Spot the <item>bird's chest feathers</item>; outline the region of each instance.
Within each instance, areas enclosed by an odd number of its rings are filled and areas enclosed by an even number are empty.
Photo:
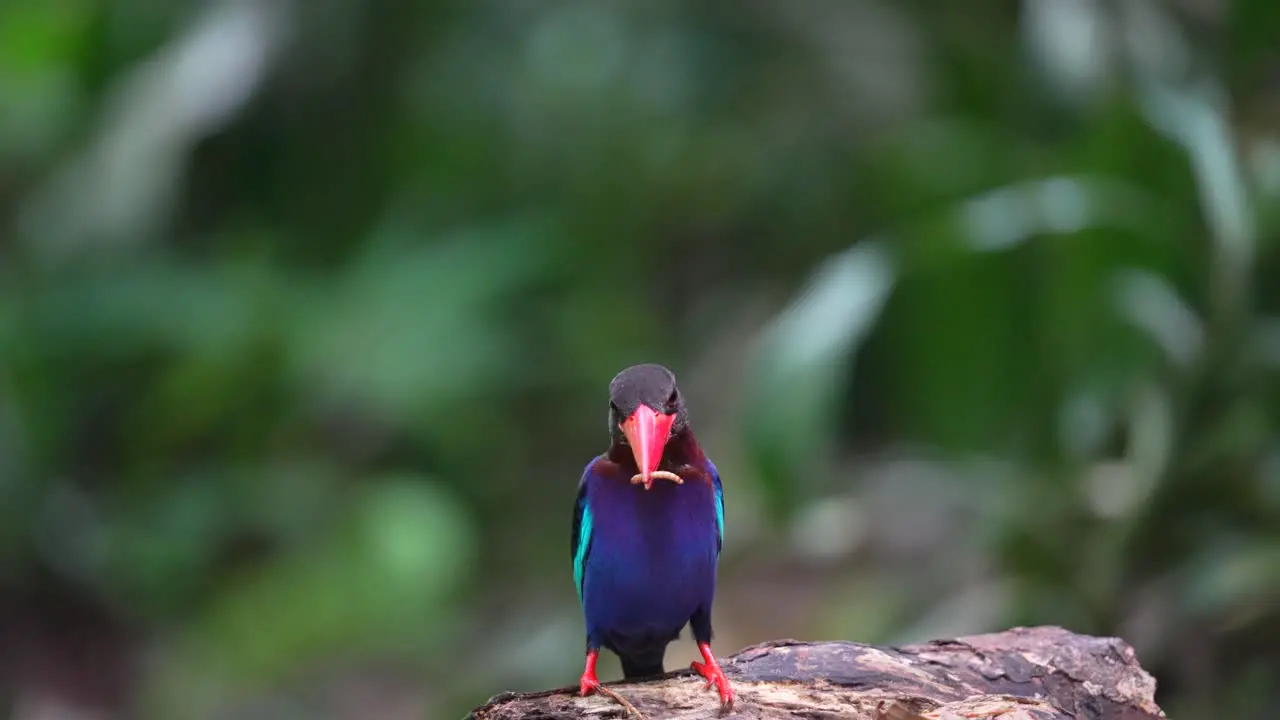
[[[600,561],[597,569],[610,576],[610,583],[619,589],[632,588],[645,591],[674,592],[686,587],[699,585],[715,573],[717,530],[714,490],[700,478],[692,478],[680,485],[662,479],[648,491],[625,481],[606,481],[591,489],[589,500],[595,519],[595,544],[591,559]]]

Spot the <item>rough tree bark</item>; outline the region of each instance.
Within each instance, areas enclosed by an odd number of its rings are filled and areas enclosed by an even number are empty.
[[[1004,720],[1153,720],[1166,717],[1154,700],[1156,680],[1139,666],[1132,648],[1120,639],[1078,635],[1057,627],[1035,627],[892,648],[845,642],[772,641],[747,648],[721,662],[739,696],[730,717],[743,719],[952,720],[990,718]],[[503,693],[471,712],[470,720],[599,720],[627,717],[627,709],[606,696],[577,697],[575,687],[532,693]],[[715,692],[703,689],[703,681],[688,670],[645,681],[607,683],[649,720],[717,717],[718,701]]]

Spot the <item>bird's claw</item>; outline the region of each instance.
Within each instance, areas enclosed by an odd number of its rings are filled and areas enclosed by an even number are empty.
[[[584,697],[589,696],[592,692],[601,690],[601,685],[597,677],[595,670],[597,655],[597,651],[590,651],[587,655],[585,667],[580,679],[579,694]]]
[[[647,720],[643,714],[627,699],[614,691],[602,685],[596,678],[593,671],[583,674],[580,681],[579,692],[580,696],[585,697],[593,693],[598,693],[611,699],[620,705],[626,711],[627,715],[635,720]]]
[[[672,472],[659,470],[652,473],[647,480],[642,473],[635,474],[631,479],[631,484],[643,484],[646,490],[651,489],[654,479],[663,479],[668,480],[677,484],[683,484],[684,480],[677,474]]]
[[[716,688],[720,697],[722,712],[727,712],[733,708],[735,693],[731,687],[728,680],[723,671],[718,665],[695,661],[691,663],[691,668],[706,679],[705,689]]]

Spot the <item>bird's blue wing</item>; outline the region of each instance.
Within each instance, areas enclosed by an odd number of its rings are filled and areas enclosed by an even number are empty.
[[[708,459],[708,464],[715,496],[717,523],[718,534],[717,539],[717,554],[719,554],[723,543],[724,529],[724,515],[723,492],[720,477],[716,468]]]
[[[573,563],[574,579],[578,595],[581,603],[583,596],[583,585],[586,563],[591,544],[593,519],[586,495],[587,483],[587,476],[585,473],[580,481],[576,498],[571,539],[571,555]]]

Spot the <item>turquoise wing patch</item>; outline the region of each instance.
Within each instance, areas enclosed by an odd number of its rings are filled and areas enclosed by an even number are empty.
[[[719,474],[713,463],[708,461],[715,496],[716,508],[716,515],[718,531],[718,536],[717,553],[721,549],[723,542],[725,521],[724,515],[723,491]]]
[[[574,579],[579,599],[582,603],[583,595],[583,582],[587,555],[590,544],[593,521],[593,515],[584,498],[581,507],[581,511],[573,561]]]
[[[717,486],[716,489],[716,505],[718,529],[720,538],[722,543],[724,533],[724,513],[723,494],[721,488]]]

